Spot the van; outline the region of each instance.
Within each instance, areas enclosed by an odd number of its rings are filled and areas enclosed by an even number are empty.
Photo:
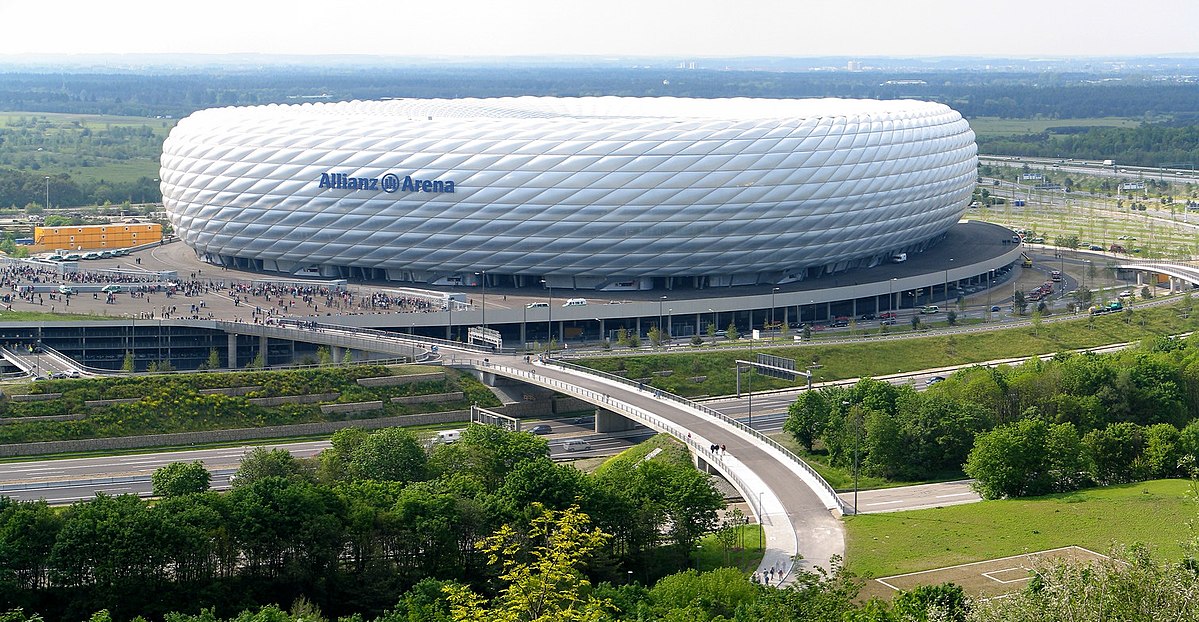
[[[584,298],[569,298],[563,305],[563,307],[583,306],[587,305],[587,300]]]
[[[546,302],[533,302],[526,305],[526,309],[544,308],[548,308],[549,304]]]
[[[569,452],[576,451],[583,451],[592,449],[592,448],[588,441],[581,439],[570,439],[563,442],[563,446],[564,450]]]
[[[454,430],[449,430],[439,431],[433,441],[438,444],[450,444],[460,440],[462,429],[456,429]]]
[[[58,293],[66,295],[71,295],[75,293],[75,288],[65,284],[58,287]]]
[[[936,305],[925,305],[920,312],[922,314],[935,314],[939,312],[939,307]]]
[[[122,290],[122,286],[118,284],[109,284],[102,287],[101,292],[106,293],[120,293]]]

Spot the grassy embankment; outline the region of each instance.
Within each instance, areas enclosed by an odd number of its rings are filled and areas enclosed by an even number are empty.
[[[1184,318],[1178,303],[1159,307],[1134,308],[1130,323],[1122,313],[1092,318],[1080,315],[1077,321],[1045,323],[1038,329],[1027,326],[969,334],[949,335],[928,334],[920,338],[832,345],[770,346],[763,344],[754,353],[766,353],[796,359],[800,368],[815,362],[813,383],[859,377],[874,377],[946,366],[1033,355],[1140,340],[1196,330],[1199,326],[1199,312]],[[638,355],[586,359],[578,362],[592,368],[619,374],[631,379],[643,379],[647,384],[686,396],[732,394],[735,390],[734,359],[747,359],[752,354],[747,350],[733,351],[700,347],[682,353]],[[791,382],[755,375],[752,382],[755,391],[804,385],[803,378]],[[909,327],[892,327],[892,334],[912,333]]]
[[[498,405],[498,399],[471,376],[435,367],[407,366],[353,365],[290,371],[247,371],[40,381],[28,387],[30,393],[54,393],[62,395],[54,400],[21,402],[6,398],[0,401],[0,417],[10,418],[8,424],[0,427],[0,443],[15,443],[244,428],[412,414],[466,409],[472,401],[485,405]],[[335,398],[323,400],[324,404],[381,401],[382,409],[356,415],[321,412],[319,404],[285,403],[275,407],[252,404],[249,398],[303,395],[337,393]],[[356,383],[358,378],[421,373],[447,371],[446,380],[430,380],[398,386],[364,387]],[[391,403],[391,397],[422,395],[462,390],[465,396],[457,401],[409,404]],[[201,390],[231,387],[260,387],[244,396],[205,394]],[[60,421],[27,419],[33,417],[67,415],[85,412],[83,419]],[[134,398],[136,402],[87,407],[86,400],[118,400]]]

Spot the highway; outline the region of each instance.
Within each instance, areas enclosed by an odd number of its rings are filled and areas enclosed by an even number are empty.
[[[56,459],[0,463],[0,495],[20,500],[44,499],[51,504],[66,504],[93,497],[97,493],[151,495],[151,476],[156,469],[174,462],[202,461],[212,475],[212,488],[218,489],[228,488],[230,475],[236,471],[243,456],[256,447],[286,449],[298,458],[312,457],[329,446],[329,442],[323,440],[189,450],[166,450],[158,452],[82,458]],[[613,455],[649,438],[654,433],[643,427],[618,435],[600,435],[592,433],[586,427],[561,420],[526,421],[526,427],[542,423],[550,424],[556,432],[546,436],[553,460],[561,460]],[[565,440],[585,439],[592,449],[568,452],[563,448]]]

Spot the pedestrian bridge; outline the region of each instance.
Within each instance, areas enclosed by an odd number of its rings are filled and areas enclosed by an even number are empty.
[[[1189,262],[1149,261],[1126,261],[1114,264],[1117,269],[1133,270],[1138,272],[1137,286],[1143,285],[1140,273],[1153,273],[1165,275],[1169,277],[1170,292],[1173,293],[1178,286],[1176,280],[1194,285],[1199,284],[1199,263]]]
[[[292,340],[391,355],[418,357],[436,352],[442,364],[472,370],[488,378],[506,378],[546,388],[584,400],[605,411],[642,424],[658,432],[671,435],[688,446],[701,467],[720,473],[740,492],[764,529],[767,549],[760,570],[783,570],[784,584],[792,578],[792,567],[830,569],[834,556],[845,557],[844,533],[838,515],[853,511],[813,469],[779,443],[720,412],[681,397],[647,387],[627,379],[552,359],[533,358],[510,353],[492,353],[491,348],[373,330],[312,323],[276,326],[215,321],[219,328],[231,333]],[[712,451],[712,445],[725,447],[723,451]]]

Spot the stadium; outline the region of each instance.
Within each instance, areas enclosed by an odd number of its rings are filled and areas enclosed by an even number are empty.
[[[967,208],[977,175],[975,136],[959,113],[942,104],[904,100],[601,98],[520,97],[499,99],[399,100],[205,109],[182,120],[164,143],[160,181],[165,207],[176,234],[204,260],[229,267],[297,275],[455,285],[472,283],[476,274],[486,274],[489,284],[518,287],[546,284],[576,289],[629,290],[787,283],[884,263],[902,253],[920,252],[946,234]]]

